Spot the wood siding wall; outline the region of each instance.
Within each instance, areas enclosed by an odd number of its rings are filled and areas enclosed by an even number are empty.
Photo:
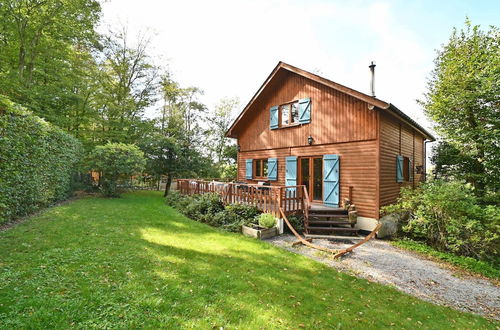
[[[377,140],[372,140],[368,141],[364,141],[314,146],[283,148],[268,150],[245,151],[239,153],[238,162],[238,180],[254,184],[258,180],[245,180],[245,159],[274,158],[278,159],[278,181],[270,181],[274,185],[285,185],[285,157],[290,156],[313,156],[329,154],[336,154],[340,156],[340,201],[348,197],[349,190],[349,186],[353,186],[352,198],[358,210],[360,216],[374,218],[378,218],[377,201]]]
[[[415,170],[416,166],[425,166],[424,161],[424,137],[407,125],[399,121],[387,114],[381,113],[380,118],[380,206],[388,205],[395,202],[399,195],[400,188],[403,186],[413,185],[414,186],[423,180],[423,174],[417,174]],[[413,163],[413,180],[409,182],[398,183],[396,180],[396,155],[401,155],[409,158]]]
[[[366,103],[355,98],[325,86],[309,79],[288,71],[282,72],[273,82],[269,84],[260,96],[248,111],[247,124],[237,132],[240,146],[242,151],[269,149],[300,146],[307,146],[307,137],[312,135],[315,145],[376,139],[377,135],[377,115],[375,110],[369,110]],[[311,123],[292,127],[270,130],[270,107],[300,99],[310,97],[312,106],[311,117]]]
[[[379,206],[387,205],[396,201],[401,185],[415,184],[423,178],[415,172],[413,182],[400,184],[396,182],[396,155],[402,155],[410,158],[415,166],[424,165],[424,137],[409,126],[381,110],[370,110],[365,102],[291,72],[283,71],[277,75],[255,101],[245,117],[245,125],[240,125],[239,130],[234,132],[237,136],[240,149],[238,156],[238,180],[255,184],[257,180],[245,180],[245,159],[278,158],[278,181],[270,181],[274,185],[285,185],[285,156],[321,156],[327,154],[340,154],[340,201],[349,196],[349,187],[353,186],[353,202],[357,206],[360,216],[379,219]],[[308,124],[270,130],[270,107],[282,104],[310,96],[312,105],[311,122]],[[307,139],[311,135],[315,141],[310,147]]]

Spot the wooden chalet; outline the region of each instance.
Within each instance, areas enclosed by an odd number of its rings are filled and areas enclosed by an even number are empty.
[[[330,216],[335,216],[334,210],[342,206],[344,199],[350,199],[356,206],[358,214],[356,227],[365,230],[373,230],[380,216],[380,207],[396,202],[401,186],[414,186],[425,178],[426,141],[434,141],[434,137],[420,125],[391,104],[280,61],[229,129],[226,136],[237,139],[238,149],[238,184],[245,183],[250,187],[264,183],[279,191],[279,199],[296,205],[289,210],[308,209],[331,209]],[[229,191],[226,183],[224,196],[231,202],[244,200],[248,188],[235,194],[237,184]],[[265,203],[266,199],[255,197],[258,203]]]

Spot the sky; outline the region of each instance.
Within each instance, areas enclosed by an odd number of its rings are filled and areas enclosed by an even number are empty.
[[[152,35],[150,52],[157,62],[168,68],[176,81],[185,87],[196,86],[205,91],[201,100],[211,109],[223,98],[238,97],[241,104],[234,115],[240,112],[280,60],[360,91],[369,94],[370,73],[368,66],[372,60],[376,63],[375,93],[378,98],[393,104],[427,128],[432,128],[416,100],[422,99],[437,50],[447,41],[454,27],[463,28],[466,17],[485,28],[500,23],[500,1],[473,0],[469,1],[387,1],[314,1],[260,0],[249,1],[145,0],[113,0],[103,3],[102,29],[115,28],[126,24],[131,35],[146,33]]]

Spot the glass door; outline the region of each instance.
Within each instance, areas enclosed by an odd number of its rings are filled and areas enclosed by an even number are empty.
[[[318,202],[322,202],[323,198],[323,161],[322,157],[301,157],[299,164],[300,168],[299,171],[300,175],[299,180],[299,184],[306,186],[310,201]]]
[[[311,194],[313,201],[317,201],[322,202],[323,200],[323,161],[322,157],[316,157],[312,159],[313,164],[312,187],[312,194]]]

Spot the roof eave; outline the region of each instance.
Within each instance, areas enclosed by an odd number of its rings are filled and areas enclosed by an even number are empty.
[[[428,131],[420,125],[410,117],[400,110],[395,106],[393,104],[389,103],[389,105],[386,109],[390,111],[404,121],[417,130],[428,140],[432,142],[436,141],[436,138]]]

